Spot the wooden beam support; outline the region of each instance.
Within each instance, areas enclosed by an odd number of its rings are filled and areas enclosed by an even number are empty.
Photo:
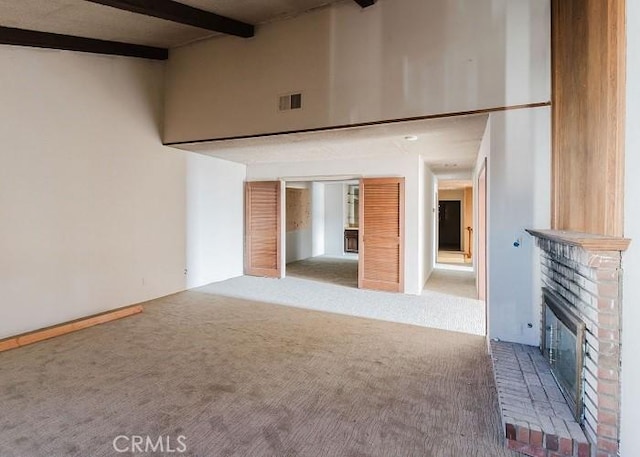
[[[45,328],[0,340],[0,352],[24,346],[55,337],[87,328],[140,313],[143,311],[142,305],[133,305],[79,319],[61,324]]]
[[[170,0],[86,0],[91,2],[123,10],[171,21],[213,31],[246,38],[254,36],[255,32],[254,26],[246,23]]]
[[[51,33],[13,28],[0,26],[0,44],[43,48],[76,51],[101,54],[125,56],[161,60],[166,60],[168,56],[168,49],[133,44]]]
[[[366,8],[376,3],[376,0],[355,0],[356,3],[362,8]]]

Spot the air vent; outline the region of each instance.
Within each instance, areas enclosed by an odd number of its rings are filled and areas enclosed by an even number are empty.
[[[296,93],[284,95],[279,97],[279,110],[284,111],[293,110],[302,108],[302,93]]]

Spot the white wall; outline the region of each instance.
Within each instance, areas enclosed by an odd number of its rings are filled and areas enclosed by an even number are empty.
[[[312,256],[319,256],[325,254],[325,186],[323,183],[313,182],[311,187],[312,195]]]
[[[422,260],[420,266],[420,277],[422,280],[423,288],[433,271],[435,256],[434,248],[435,226],[435,177],[428,165],[422,163],[420,177],[420,194],[421,224],[419,230],[421,234],[421,246]]]
[[[249,40],[225,36],[198,42],[171,51],[169,62],[165,141],[173,142],[330,126],[547,101],[550,93],[550,63],[549,0],[379,0],[376,5],[363,10],[354,2],[346,0],[301,16],[260,26],[255,37]],[[281,113],[277,109],[278,96],[295,91],[303,92],[303,109]]]
[[[387,177],[400,176],[405,177],[405,212],[406,216],[405,231],[405,277],[404,292],[411,294],[420,294],[422,290],[422,278],[420,274],[420,264],[422,259],[419,242],[420,232],[420,207],[419,174],[422,162],[419,157],[400,156],[393,158],[350,159],[326,161],[250,164],[247,168],[247,180],[265,180],[284,179],[288,177],[341,176]],[[329,184],[325,184],[325,210],[329,207],[332,195]],[[331,253],[328,236],[325,231],[326,254]],[[330,216],[326,211],[325,216],[325,225]],[[343,214],[342,207],[339,214]]]
[[[488,275],[489,337],[538,346],[541,296],[539,253],[533,238],[524,231],[528,228],[546,229],[550,227],[550,107],[515,110],[490,114],[490,147],[488,159]],[[519,248],[513,245],[517,239],[520,243]]]
[[[306,259],[313,256],[313,223],[311,219],[308,227],[296,230],[286,230],[286,224],[284,225],[285,229],[286,248],[285,253],[286,262],[288,263]],[[310,181],[301,183],[291,183],[286,185],[287,188],[306,189],[309,193],[312,200],[311,185]],[[285,215],[285,221],[289,217]],[[313,216],[313,206],[312,208],[312,218]],[[310,204],[313,205],[313,200]],[[284,207],[287,207],[285,203]]]
[[[344,254],[344,235],[345,221],[344,217],[345,211],[345,193],[344,184],[340,183],[327,183],[325,186],[325,224],[324,228],[325,250],[325,255],[338,256]]]
[[[216,194],[220,189],[209,184],[229,172],[235,177],[223,178],[230,184],[245,174],[241,166],[224,166],[217,161],[161,146],[158,129],[162,112],[163,63],[143,60],[60,51],[4,46],[0,48],[0,139],[0,309],[0,338],[181,291],[188,285],[183,270],[188,268],[194,284],[239,273],[235,262],[210,274],[203,272],[211,262],[201,262],[191,254],[203,245],[205,231],[222,223],[204,215],[210,209],[235,224],[243,210],[218,206],[215,199],[229,198],[230,193]],[[242,244],[218,231],[219,239],[206,244],[210,252],[225,252],[224,259],[242,255]],[[202,192],[214,192],[198,203],[188,199]]]
[[[186,287],[192,288],[238,276],[243,275],[244,223],[244,182],[247,166],[192,153],[186,155],[186,267],[188,271]]]
[[[474,207],[473,210],[473,225],[475,228],[473,235],[473,245],[479,248],[480,244],[479,207],[479,197],[480,193],[478,187],[478,182],[479,176],[485,161],[488,157],[490,153],[491,133],[491,119],[489,118],[481,141],[475,166],[472,175]],[[478,255],[473,255],[472,260],[474,271],[478,273]],[[487,206],[486,210],[488,215],[488,194],[487,197]],[[487,306],[487,315],[490,315],[490,310]],[[478,287],[477,279],[478,279],[476,274],[476,287]]]
[[[640,2],[627,1],[627,104],[626,134],[625,223],[625,236],[632,239],[629,249],[623,256],[623,300],[622,311],[623,315],[622,328],[622,407],[621,430],[621,457],[632,457],[640,454],[640,434],[637,427],[640,422],[640,365],[637,358],[640,353],[640,333],[637,329],[640,324],[640,208],[636,197],[640,194],[640,182],[637,178],[637,172],[640,168],[640,132],[637,127],[640,123]]]

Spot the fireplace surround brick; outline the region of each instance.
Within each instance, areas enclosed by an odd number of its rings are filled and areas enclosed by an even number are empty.
[[[571,232],[530,230],[541,252],[542,285],[563,298],[586,325],[583,379],[583,398],[584,408],[582,426],[592,448],[592,456],[603,457],[613,457],[618,455],[620,403],[621,303],[622,253],[629,244],[629,240]]]

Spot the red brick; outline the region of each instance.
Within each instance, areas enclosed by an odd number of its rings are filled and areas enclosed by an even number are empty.
[[[612,328],[617,328],[620,324],[620,317],[615,314],[601,312],[598,316],[598,325],[603,327]]]
[[[590,445],[586,443],[578,443],[578,457],[589,457],[590,455]]]
[[[619,357],[620,347],[618,336],[618,332],[606,329],[601,329],[597,330],[599,334],[604,334],[605,336],[600,338],[598,350],[599,355],[613,357]]]
[[[617,453],[618,449],[618,444],[617,440],[613,440],[606,438],[598,437],[597,444],[597,448],[599,451],[603,451],[611,453]]]
[[[604,328],[599,328],[598,331],[598,337],[602,343],[602,341],[608,341],[619,342],[620,340],[620,333],[616,330],[611,330]]]
[[[617,298],[619,294],[619,286],[617,282],[598,282],[598,291],[597,295],[601,297],[613,298]]]
[[[610,395],[598,394],[598,407],[611,410],[615,410],[614,411],[618,409],[618,403],[616,398]]]
[[[617,427],[600,423],[597,426],[597,435],[602,436],[610,438],[616,438],[617,434]]]
[[[543,436],[542,431],[536,430],[531,430],[530,433],[530,444],[541,447],[543,444]]]
[[[560,437],[559,444],[559,451],[561,455],[566,456],[572,456],[573,454],[573,440],[569,438]]]
[[[618,271],[619,270],[615,269],[603,268],[605,269],[596,269],[596,278],[600,281],[616,281],[618,278]]]
[[[516,428],[513,424],[507,423],[505,427],[506,431],[506,438],[509,440],[516,440]]]
[[[559,448],[558,436],[550,434],[546,434],[545,437],[544,442],[545,440],[544,447],[547,449],[553,451],[557,451]]]
[[[617,370],[609,369],[600,369],[602,368],[598,369],[598,378],[602,380],[614,381],[618,381],[618,372]]]
[[[508,440],[507,445],[508,448],[517,452],[533,457],[547,457],[547,452],[544,448],[527,444],[520,443],[516,441],[512,440]]]
[[[617,299],[611,299],[599,298],[597,304],[598,310],[603,311],[616,311],[618,308],[618,303]]]
[[[530,431],[528,427],[522,426],[518,426],[517,429],[517,441],[522,443],[529,444],[530,442]]]
[[[599,410],[597,415],[598,417],[597,418],[598,422],[606,425],[617,426],[617,417],[614,413],[601,410]]]
[[[598,394],[616,395],[618,391],[618,387],[617,383],[613,382],[605,382],[602,381],[598,382],[597,390]]]

